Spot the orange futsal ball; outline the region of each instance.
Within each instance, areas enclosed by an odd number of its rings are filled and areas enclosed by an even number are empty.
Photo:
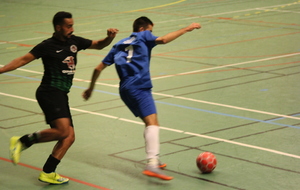
[[[202,173],[209,173],[213,171],[216,168],[217,162],[216,158],[214,154],[210,152],[203,152],[197,156],[196,162],[197,166]]]

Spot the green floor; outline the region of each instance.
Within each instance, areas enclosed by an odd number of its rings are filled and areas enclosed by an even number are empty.
[[[51,20],[55,12],[63,10],[72,12],[75,23],[75,34],[91,39],[99,39],[105,37],[107,28],[114,27],[120,31],[114,43],[130,34],[133,20],[140,16],[147,16],[155,23],[153,34],[160,36],[188,25],[193,22],[201,22],[202,29],[186,34],[172,43],[154,48],[151,67],[154,88],[153,92],[157,105],[161,130],[161,159],[169,165],[164,172],[175,177],[173,181],[163,181],[145,176],[141,173],[144,167],[145,158],[143,132],[144,128],[140,120],[130,113],[118,96],[118,78],[114,67],[107,68],[98,82],[95,93],[89,101],[83,101],[81,94],[88,85],[93,69],[109,51],[111,45],[102,51],[91,50],[81,51],[78,55],[79,60],[73,86],[69,95],[76,132],[76,141],[58,167],[57,172],[72,179],[69,184],[59,186],[43,184],[36,179],[55,142],[34,145],[22,153],[21,163],[18,167],[10,163],[8,155],[8,143],[11,136],[24,134],[47,128],[43,115],[35,99],[35,91],[41,79],[43,71],[41,60],[37,60],[19,69],[0,76],[0,190],[27,190],[41,189],[78,190],[101,189],[128,190],[194,190],[199,189],[212,190],[245,189],[250,190],[299,189],[300,183],[300,118],[299,97],[300,51],[299,43],[300,37],[300,1],[292,0],[242,0],[176,0],[128,1],[114,0],[110,1],[98,0],[74,1],[0,0],[0,48],[1,66],[26,53],[35,45],[52,35],[53,31]],[[205,151],[214,152],[219,163],[212,174],[200,174],[195,162],[197,155]]]

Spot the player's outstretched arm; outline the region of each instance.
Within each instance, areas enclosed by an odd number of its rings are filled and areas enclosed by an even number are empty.
[[[201,27],[202,26],[198,23],[193,23],[188,26],[179,30],[169,33],[161,37],[158,37],[155,42],[157,43],[155,44],[165,44],[170,42],[174,40],[187,32],[193,31],[195,29],[200,29]]]
[[[111,28],[107,30],[107,37],[103,39],[98,40],[94,40],[93,39],[92,44],[89,48],[90,49],[98,49],[98,50],[102,49],[110,44],[116,36],[118,32],[118,29],[112,28]]]
[[[103,70],[108,66],[102,62],[94,69],[92,76],[90,84],[88,89],[84,91],[82,95],[85,100],[87,100],[91,97],[96,81],[100,75]]]
[[[11,71],[16,69],[22,66],[27,64],[35,59],[36,59],[33,54],[29,53],[28,53],[23,56],[17,58],[13,60],[9,63],[1,68],[0,69],[0,74],[3,73]]]

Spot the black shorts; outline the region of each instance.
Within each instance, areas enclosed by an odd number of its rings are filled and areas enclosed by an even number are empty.
[[[45,116],[46,122],[48,125],[52,121],[59,118],[70,118],[71,126],[73,126],[72,118],[69,106],[68,97],[67,92],[64,92],[56,88],[51,87],[47,87],[40,85],[42,86],[39,86],[36,92],[36,98]]]

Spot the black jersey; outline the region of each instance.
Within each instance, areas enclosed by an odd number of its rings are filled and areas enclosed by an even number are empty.
[[[72,85],[72,82],[76,68],[77,60],[77,52],[81,50],[86,49],[91,46],[92,42],[93,41],[73,35],[66,41],[61,41],[54,37],[48,39],[35,46],[30,52],[37,58],[41,58],[44,66],[44,75],[42,80],[41,85],[54,87],[66,92],[70,92],[69,91]]]

